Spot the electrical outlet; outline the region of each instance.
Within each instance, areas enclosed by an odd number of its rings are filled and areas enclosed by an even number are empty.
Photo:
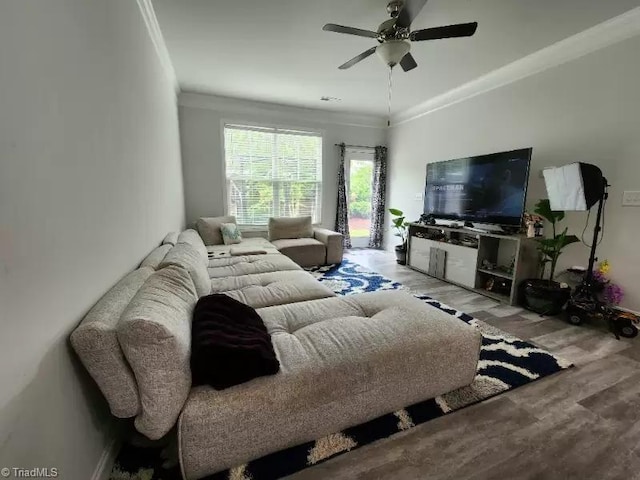
[[[421,192],[415,194],[415,200],[418,201],[423,201],[423,193]]]
[[[640,191],[624,191],[623,195],[622,206],[640,206]]]

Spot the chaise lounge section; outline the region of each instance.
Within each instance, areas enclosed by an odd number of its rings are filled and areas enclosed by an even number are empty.
[[[258,309],[271,336],[281,369],[276,375],[260,378],[220,391],[204,386],[192,388],[179,420],[179,441],[184,478],[197,479],[224,469],[243,464],[260,456],[334,433],[420,401],[440,395],[471,383],[475,375],[481,340],[480,333],[474,328],[402,292],[375,292],[340,298],[332,298]]]

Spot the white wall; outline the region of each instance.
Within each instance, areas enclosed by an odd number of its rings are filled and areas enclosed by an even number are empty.
[[[160,242],[166,232],[184,225],[184,205],[175,88],[161,65],[135,0],[3,0],[0,7],[0,249],[0,467],[58,467],[60,479],[89,480],[105,448],[113,422],[99,393],[68,347],[68,335],[95,301],[127,272],[133,269],[150,249]]]
[[[180,96],[180,124],[186,200],[187,221],[192,222],[203,216],[224,215],[224,185],[222,129],[225,122],[253,125],[268,125],[323,131],[323,189],[322,224],[328,228],[334,228],[337,196],[337,172],[339,157],[339,150],[334,144],[342,142],[349,144],[373,146],[386,144],[386,128],[383,120],[370,117],[351,116],[323,111],[290,107],[183,92]]]
[[[621,207],[622,190],[640,190],[640,63],[638,59],[640,37],[635,37],[551,69],[441,109],[391,128],[389,135],[390,169],[390,204],[406,210],[411,218],[417,218],[422,211],[422,202],[414,197],[424,189],[425,165],[430,162],[532,146],[534,151],[528,198],[529,208],[546,195],[543,180],[539,178],[539,171],[546,166],[557,166],[576,161],[593,163],[600,166],[612,185],[606,212],[606,235],[598,252],[601,259],[608,258],[612,264],[614,279],[627,290],[626,307],[640,311],[640,251],[637,246],[640,235],[640,208]],[[586,266],[589,250],[583,244],[569,246],[561,259],[560,267],[577,264]],[[564,224],[580,237],[586,220],[587,214],[572,212]]]

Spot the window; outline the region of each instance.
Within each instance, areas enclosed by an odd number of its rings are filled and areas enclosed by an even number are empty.
[[[227,213],[235,216],[239,225],[267,225],[269,217],[290,217],[311,215],[313,223],[319,223],[321,218],[322,165],[322,138],[320,134],[272,128],[267,128],[232,125],[225,125],[224,132],[226,175],[226,191]]]

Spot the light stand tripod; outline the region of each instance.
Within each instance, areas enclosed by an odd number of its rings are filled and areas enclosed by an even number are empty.
[[[610,329],[615,335],[618,340],[620,336],[631,338],[637,336],[638,330],[631,319],[627,316],[617,311],[597,297],[601,286],[594,279],[594,267],[597,260],[596,251],[602,229],[603,210],[608,197],[608,181],[603,176],[602,192],[599,201],[587,272],[581,284],[577,286],[566,307],[567,319],[571,324],[580,325],[587,320],[596,319],[606,320]]]

